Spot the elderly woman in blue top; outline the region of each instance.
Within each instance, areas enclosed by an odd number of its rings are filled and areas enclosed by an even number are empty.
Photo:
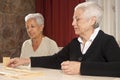
[[[60,51],[56,54],[52,56],[40,57],[33,57],[27,58],[21,59],[23,58],[17,58],[11,59],[8,65],[8,66],[13,67],[15,67],[24,64],[30,64],[31,62],[31,67],[41,67],[57,69],[61,69],[64,73],[73,75],[76,74],[84,75],[105,76],[119,76],[120,78],[120,50],[119,46],[114,37],[105,33],[101,30],[100,29],[99,23],[101,22],[103,15],[103,11],[102,9],[97,3],[93,2],[85,2],[77,5],[75,8],[73,16],[73,20],[72,24],[76,35],[78,35],[78,38],[75,38],[67,45]]]

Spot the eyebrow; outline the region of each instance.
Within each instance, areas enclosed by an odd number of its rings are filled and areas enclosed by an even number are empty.
[[[73,16],[73,19],[77,18],[77,16]]]

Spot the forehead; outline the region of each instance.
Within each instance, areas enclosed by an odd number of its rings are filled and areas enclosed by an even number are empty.
[[[36,20],[33,18],[29,19],[25,22],[28,23],[36,23]]]
[[[75,10],[74,13],[73,17],[81,17],[83,15],[84,11],[83,9],[79,8]]]

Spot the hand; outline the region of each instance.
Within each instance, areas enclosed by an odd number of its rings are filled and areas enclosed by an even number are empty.
[[[72,74],[70,75],[75,74],[73,75],[77,74],[80,74],[80,62],[74,61],[65,61],[61,63],[61,68],[63,72],[67,74]]]
[[[21,65],[28,64],[30,63],[30,59],[28,58],[12,58],[14,59],[10,59],[9,63],[6,65],[9,67],[16,67]]]

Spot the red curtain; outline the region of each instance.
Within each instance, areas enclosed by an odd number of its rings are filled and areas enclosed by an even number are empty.
[[[44,34],[51,38],[55,40],[59,46],[64,46],[69,43],[72,39],[73,38],[75,37],[74,31],[72,25],[72,19],[74,8],[77,4],[86,1],[84,0],[36,0],[36,12],[42,13],[45,19],[45,23]]]

